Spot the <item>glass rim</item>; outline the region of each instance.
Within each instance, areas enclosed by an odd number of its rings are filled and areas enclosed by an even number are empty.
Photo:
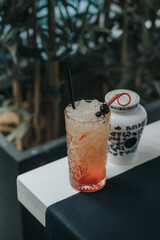
[[[107,119],[109,119],[107,118],[111,115],[111,111],[109,108],[109,111],[106,115],[105,113],[105,117],[101,118],[103,117],[97,117],[97,120],[93,121],[80,121],[75,119],[71,117],[67,114],[67,108],[73,104],[70,104],[72,103],[68,104],[64,111],[64,113],[67,117],[73,121],[81,123],[94,123],[103,121]],[[86,100],[84,101],[89,102],[94,101],[92,100]],[[79,101],[75,101],[77,102],[81,101],[80,99]]]

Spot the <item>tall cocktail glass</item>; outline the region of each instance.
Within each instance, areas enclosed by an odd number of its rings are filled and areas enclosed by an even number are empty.
[[[66,107],[65,112],[65,118],[67,138],[68,160],[69,164],[69,168],[70,182],[73,188],[79,191],[88,192],[92,192],[97,191],[105,185],[106,181],[106,168],[107,152],[107,148],[109,132],[110,116],[110,110],[108,114],[96,118],[95,114],[99,109],[101,103],[96,100],[92,101],[83,101],[76,102],[76,110],[73,110],[71,106]]]

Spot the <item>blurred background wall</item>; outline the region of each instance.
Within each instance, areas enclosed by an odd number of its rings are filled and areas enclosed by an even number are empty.
[[[67,66],[69,65],[71,69],[76,100],[83,99],[98,99],[104,102],[104,95],[109,91],[118,88],[127,88],[135,91],[140,95],[142,104],[146,104],[160,98],[160,4],[159,0],[141,0],[135,1],[123,0],[121,1],[115,0],[28,0],[0,0],[0,130],[7,138],[10,142],[15,143],[19,150],[24,150],[58,137],[64,135],[64,119],[63,112],[66,105],[70,102],[69,98],[67,80]]]

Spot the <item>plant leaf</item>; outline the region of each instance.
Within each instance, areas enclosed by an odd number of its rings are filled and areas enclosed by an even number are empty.
[[[10,53],[15,64],[17,64],[17,43],[12,44],[11,46],[7,45],[6,47]]]
[[[108,28],[104,28],[97,25],[92,25],[94,26],[89,26],[89,31],[95,32],[99,32],[104,33],[111,34],[111,32]]]
[[[21,122],[15,130],[14,130],[6,137],[9,142],[17,143],[19,140],[23,138],[29,129],[31,125],[31,120],[29,119],[30,120],[25,120]]]
[[[159,95],[160,97],[160,82],[158,81],[153,81],[153,85],[157,91],[157,92]]]

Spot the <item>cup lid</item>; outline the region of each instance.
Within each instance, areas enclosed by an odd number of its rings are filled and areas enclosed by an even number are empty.
[[[110,106],[110,108],[116,111],[129,111],[134,109],[139,105],[140,99],[139,95],[136,93],[130,90],[124,89],[117,89],[119,90],[115,90],[111,91],[105,95],[105,102],[108,103],[111,98],[118,94],[126,92],[127,93],[131,96],[131,102],[126,106],[122,106],[118,104],[117,100],[114,101]],[[125,105],[128,101],[129,99],[127,95],[123,95],[119,98],[119,102],[123,105]]]

